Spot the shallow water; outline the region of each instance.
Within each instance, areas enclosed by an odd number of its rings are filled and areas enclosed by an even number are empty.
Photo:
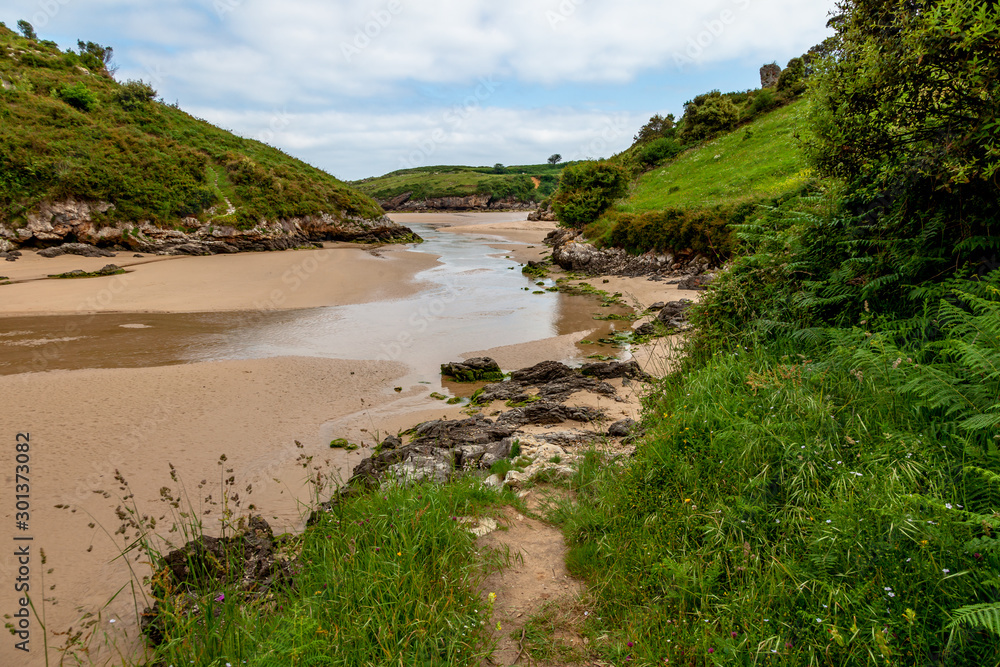
[[[300,356],[352,359],[384,359],[404,362],[412,368],[411,380],[438,382],[440,363],[457,359],[462,352],[533,341],[596,328],[591,340],[608,335],[615,323],[593,320],[594,312],[622,312],[618,309],[600,309],[595,298],[543,291],[553,282],[540,286],[520,273],[520,265],[487,245],[483,236],[448,232],[427,224],[412,224],[413,229],[426,240],[412,249],[439,256],[440,265],[415,276],[426,288],[408,299],[308,309],[221,313],[151,314],[106,314],[4,318],[0,339],[0,373],[4,375],[62,369],[146,367],[205,361]],[[583,345],[580,357],[603,350]],[[359,276],[358,280],[377,280],[378,276]]]

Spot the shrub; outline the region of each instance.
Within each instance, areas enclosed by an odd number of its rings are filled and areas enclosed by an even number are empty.
[[[682,122],[681,137],[686,141],[702,141],[734,129],[739,119],[739,109],[729,97],[723,97],[719,91],[714,91],[708,94],[699,96],[685,105],[685,112]]]
[[[619,165],[608,162],[583,162],[566,168],[563,172],[558,189],[552,199],[552,206],[558,220],[563,224],[578,227],[584,226],[594,221],[618,199],[626,193],[629,179],[627,170]]]
[[[778,98],[772,90],[768,89],[762,89],[756,93],[752,101],[748,106],[744,115],[745,118],[751,118],[767,111],[777,106],[780,102]]]
[[[781,72],[777,86],[778,91],[796,91],[799,87],[800,82],[804,79],[806,72],[805,62],[801,57],[791,59],[788,63],[787,68]]]
[[[84,112],[90,112],[96,107],[98,101],[96,95],[91,91],[82,83],[77,83],[71,86],[65,86],[57,91],[57,97],[74,108]]]
[[[659,164],[675,156],[680,152],[681,148],[680,144],[674,139],[665,137],[661,137],[651,141],[642,147],[638,154],[638,159],[643,165],[651,167]]]
[[[731,254],[734,240],[730,226],[730,214],[721,210],[691,210],[674,208],[661,211],[648,211],[638,215],[625,213],[617,215],[615,225],[610,234],[610,244],[635,253],[647,252],[651,250],[666,251],[677,254],[702,254],[717,262],[726,258]]]
[[[152,86],[140,80],[129,80],[125,84],[121,85],[115,95],[115,101],[123,108],[129,110],[137,109],[155,99],[157,92]]]

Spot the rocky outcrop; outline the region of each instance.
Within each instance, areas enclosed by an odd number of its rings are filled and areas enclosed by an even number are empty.
[[[544,221],[555,222],[557,219],[555,213],[552,209],[550,203],[546,201],[528,215],[528,221]]]
[[[536,202],[527,202],[512,198],[496,198],[488,194],[481,194],[422,199],[412,199],[412,192],[407,192],[385,200],[378,200],[380,205],[387,211],[437,211],[448,210],[469,211],[534,210],[537,206]]]
[[[340,494],[323,505],[319,511],[328,511],[342,498],[390,483],[446,482],[465,472],[489,470],[498,460],[509,457],[515,444],[525,453],[523,443],[532,443],[539,447],[569,447],[590,444],[605,436],[603,431],[572,429],[528,436],[521,428],[530,425],[556,425],[570,422],[591,424],[605,419],[604,410],[565,404],[570,395],[578,391],[587,391],[618,399],[615,388],[597,378],[648,378],[634,362],[599,364],[590,364],[584,367],[593,377],[555,361],[546,361],[531,367],[514,371],[508,381],[486,385],[478,397],[480,403],[496,400],[520,400],[526,404],[498,413],[494,421],[479,414],[465,420],[438,420],[424,423],[413,429],[411,441],[405,445],[400,437],[390,436],[381,443],[374,454],[361,462]],[[634,423],[620,423],[615,431],[634,435]],[[536,394],[529,393],[529,387],[537,390]],[[315,513],[309,522],[318,519]]]
[[[262,220],[251,229],[237,229],[232,226],[201,222],[195,218],[184,219],[182,229],[170,229],[156,226],[147,221],[103,225],[96,219],[113,207],[109,204],[68,200],[61,202],[43,204],[38,211],[29,215],[25,226],[15,229],[0,224],[0,242],[23,247],[63,247],[64,252],[80,254],[64,247],[79,248],[78,243],[93,247],[149,253],[201,255],[253,251],[282,250],[324,241],[378,242],[409,241],[417,238],[410,229],[394,222],[385,216],[372,220],[323,214],[271,222]]]
[[[290,583],[292,579],[292,569],[288,560],[281,557],[272,529],[261,516],[253,516],[233,537],[217,538],[204,535],[165,555],[161,568],[154,577],[153,595],[157,600],[152,607],[144,608],[140,622],[142,631],[154,646],[163,642],[160,599],[170,596],[171,601],[169,613],[177,615],[184,614],[193,619],[202,613],[198,608],[199,601],[197,593],[206,590],[230,590],[247,600],[258,600],[269,593],[273,587]]]
[[[553,247],[552,260],[564,270],[593,275],[616,275],[629,277],[650,276],[655,280],[680,279],[710,273],[711,261],[702,255],[687,253],[672,254],[652,251],[638,256],[619,248],[598,248],[587,242],[577,230],[561,228],[548,233],[545,242]]]
[[[776,63],[765,64],[760,69],[761,88],[772,88],[776,86],[779,80],[781,72],[781,67]]]

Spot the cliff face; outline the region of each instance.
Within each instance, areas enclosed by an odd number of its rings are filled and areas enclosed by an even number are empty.
[[[459,196],[415,200],[411,198],[413,193],[405,193],[396,197],[378,202],[385,210],[414,211],[443,210],[480,211],[503,210],[531,210],[537,207],[536,202],[525,202],[513,198],[495,199],[487,194],[480,194],[458,197]]]
[[[67,243],[85,243],[100,247],[114,247],[148,253],[185,254],[213,254],[257,250],[282,250],[320,241],[395,242],[415,240],[419,238],[407,227],[398,224],[384,216],[372,220],[323,214],[276,221],[262,221],[251,229],[239,229],[229,226],[203,223],[194,218],[185,218],[180,229],[159,228],[146,221],[100,226],[93,217],[109,210],[112,206],[104,202],[94,203],[69,200],[43,204],[37,212],[29,215],[25,226],[15,229],[0,225],[0,251],[21,247],[52,247]]]

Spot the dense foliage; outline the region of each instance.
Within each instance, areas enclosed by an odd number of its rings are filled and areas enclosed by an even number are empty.
[[[0,223],[18,226],[43,202],[69,199],[110,202],[115,207],[102,216],[104,222],[149,220],[160,225],[184,225],[186,216],[249,228],[260,222],[323,213],[374,218],[383,214],[376,203],[327,174],[256,141],[240,138],[155,100],[155,90],[141,80],[118,85],[105,70],[112,49],[88,42],[80,45],[81,54],[59,51],[57,45],[26,39],[0,27],[0,157]],[[227,215],[227,199],[236,211]]]
[[[819,71],[816,95],[815,140],[810,151],[821,173],[847,181],[846,202],[856,218],[845,223],[850,229],[824,231],[830,261],[810,269],[831,279],[826,297],[847,299],[855,311],[865,298],[896,309],[909,293],[909,286],[965,268],[981,272],[996,267],[999,242],[996,205],[1000,197],[1000,117],[1000,57],[996,54],[1000,33],[1000,11],[996,2],[961,0],[847,0],[840,5],[845,14],[839,25],[839,43],[835,59]]]
[[[587,162],[567,167],[562,174],[558,190],[552,198],[552,207],[560,223],[571,226],[581,227],[594,221],[618,199],[624,195],[628,187],[629,173],[625,168],[616,163],[606,162]]]

